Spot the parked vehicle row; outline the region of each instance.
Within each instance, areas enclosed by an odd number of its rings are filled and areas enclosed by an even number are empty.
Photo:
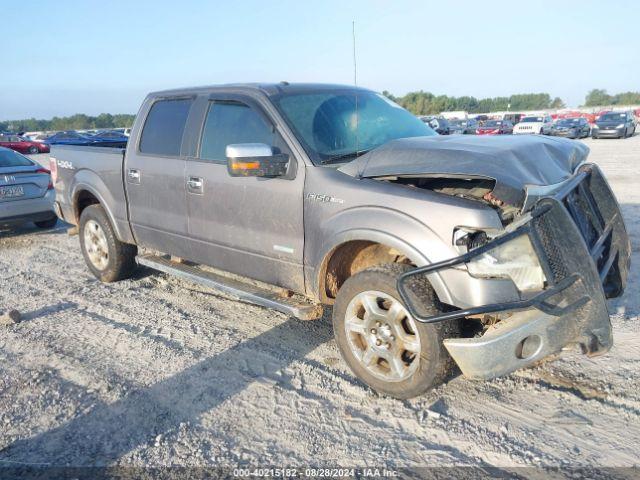
[[[79,133],[75,131],[67,131],[65,132],[59,132],[45,139],[44,142],[49,145],[74,145],[93,146],[116,147],[125,147],[129,138],[119,132],[109,131],[102,131],[93,135]]]
[[[50,145],[56,144],[79,145],[91,145],[110,146],[102,143],[107,142],[113,143],[113,146],[124,146],[129,139],[130,128],[118,128],[116,129],[78,130],[73,130],[43,133],[33,133],[26,135],[19,135],[26,141],[30,141]]]
[[[633,112],[609,112],[601,114],[591,126],[587,117],[581,116],[555,119],[550,115],[539,115],[518,117],[519,121],[516,125],[511,120],[501,119],[469,119],[461,120],[430,116],[419,117],[426,123],[434,129],[439,135],[467,134],[488,135],[496,135],[513,134],[517,135],[530,134],[535,134],[557,136],[574,139],[586,138],[590,136],[595,139],[602,138],[624,138],[634,135],[637,127],[637,123]]]

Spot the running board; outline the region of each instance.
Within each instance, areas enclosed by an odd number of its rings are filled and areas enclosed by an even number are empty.
[[[201,285],[218,290],[236,297],[244,301],[278,311],[302,320],[310,320],[320,318],[323,313],[322,305],[297,301],[292,298],[283,297],[272,291],[244,282],[203,270],[188,264],[173,262],[167,257],[152,255],[140,255],[135,258],[139,264]]]

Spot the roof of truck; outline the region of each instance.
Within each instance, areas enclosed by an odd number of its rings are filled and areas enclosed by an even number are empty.
[[[232,89],[234,90],[259,91],[269,96],[281,93],[297,93],[332,90],[352,90],[356,89],[366,91],[369,89],[350,85],[315,83],[298,83],[280,82],[278,83],[234,83],[204,86],[173,89],[151,92],[150,96],[184,95],[214,92],[218,90],[224,90]]]

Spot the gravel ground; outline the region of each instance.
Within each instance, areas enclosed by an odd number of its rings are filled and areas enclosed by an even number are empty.
[[[141,271],[134,279],[107,285],[98,283],[85,268],[76,237],[69,237],[63,224],[48,232],[29,227],[0,233],[0,310],[13,307],[23,312],[23,323],[0,329],[0,465],[234,466],[241,464],[282,466],[289,465],[379,466],[400,467],[470,465],[481,467],[554,466],[639,466],[640,439],[640,333],[637,325],[640,308],[640,182],[640,135],[624,140],[584,140],[592,149],[591,158],[603,167],[621,203],[634,246],[631,280],[624,297],[611,303],[611,317],[615,330],[615,346],[606,356],[592,359],[575,354],[489,382],[474,382],[459,377],[415,400],[401,401],[379,396],[355,379],[341,359],[332,337],[328,312],[321,321],[302,322],[151,271]]]

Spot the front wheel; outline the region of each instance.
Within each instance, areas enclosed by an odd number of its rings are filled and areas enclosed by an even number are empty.
[[[432,324],[424,324],[414,320],[400,300],[396,287],[397,277],[412,267],[399,264],[389,264],[369,268],[349,278],[339,290],[333,310],[334,335],[343,357],[353,372],[373,389],[381,393],[404,399],[417,396],[438,385],[451,373],[454,363],[443,345],[443,339],[457,335],[458,322],[447,322]],[[436,314],[444,310],[429,284],[425,281],[411,282],[410,289],[412,298],[420,298],[425,310]]]
[[[90,205],[82,211],[79,224],[79,235],[82,252],[87,265],[95,277],[104,282],[111,282],[128,278],[133,272],[136,266],[135,259],[137,247],[120,241],[116,236],[112,226],[103,208],[99,205]]]
[[[30,154],[35,154],[39,153],[39,151],[37,147],[33,146],[31,146],[28,151],[29,151]]]

